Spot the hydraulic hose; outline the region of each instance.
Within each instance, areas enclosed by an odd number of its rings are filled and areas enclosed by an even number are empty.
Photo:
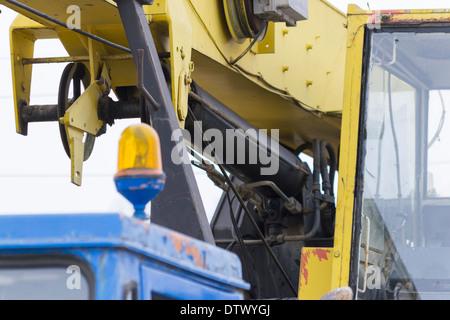
[[[321,217],[320,204],[319,200],[315,200],[315,211],[314,224],[312,228],[307,234],[301,235],[288,235],[290,236],[285,235],[281,235],[281,239],[279,240],[286,241],[305,241],[311,238],[316,235],[320,227],[320,221]]]
[[[335,172],[337,168],[336,154],[334,149],[332,145],[328,141],[324,140],[320,144],[320,154],[321,172],[324,186],[324,190],[327,195],[333,195],[333,188],[334,178]],[[327,152],[330,158],[329,163],[329,172],[328,169]]]

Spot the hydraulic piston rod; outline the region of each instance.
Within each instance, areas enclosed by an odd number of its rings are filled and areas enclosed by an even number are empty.
[[[294,154],[279,144],[276,140],[264,136],[265,132],[257,129],[215,98],[198,86],[194,85],[194,93],[190,95],[190,106],[196,121],[201,121],[203,133],[209,130],[218,130],[224,138],[224,143],[220,151],[215,144],[215,152],[223,161],[224,167],[231,173],[246,183],[256,182],[266,180],[271,181],[289,197],[298,195],[301,191],[306,177],[309,173],[307,166]],[[199,134],[196,130],[191,116],[186,120],[186,128],[192,137]],[[262,194],[276,196],[274,190],[269,187],[259,187]],[[202,139],[202,146],[195,145],[196,149],[204,150],[208,142]],[[269,174],[264,175],[264,168],[268,169],[270,165],[274,171],[266,170]],[[191,144],[198,143],[199,139],[192,139]]]

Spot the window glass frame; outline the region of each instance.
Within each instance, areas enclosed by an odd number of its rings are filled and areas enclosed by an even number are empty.
[[[450,34],[450,26],[430,26],[419,28],[406,27],[403,25],[393,25],[377,29],[372,29],[365,26],[364,51],[362,66],[362,71],[361,94],[359,116],[359,127],[357,139],[358,143],[357,146],[358,150],[357,154],[354,199],[352,247],[350,266],[349,284],[357,297],[360,253],[360,236],[364,231],[362,225],[362,221],[364,186],[364,171],[365,167],[364,163],[366,156],[367,121],[368,101],[371,62],[372,46],[372,37],[374,33],[419,33],[440,32]],[[428,91],[420,89],[408,81],[405,82],[416,88],[417,95],[416,102],[416,123],[423,131],[417,139],[416,145],[422,143],[421,139],[427,139],[428,131]],[[420,159],[416,160],[416,171],[421,170],[422,177],[428,168],[427,159],[427,155],[422,155]],[[430,200],[436,200],[437,198],[426,197],[427,180],[425,176],[425,181],[423,181],[421,186],[417,186],[416,192],[422,193],[424,202]],[[439,198],[439,200],[450,204],[450,197]],[[420,149],[416,149],[416,154],[423,151]],[[421,105],[424,110],[420,110]]]
[[[85,278],[88,285],[88,300],[95,300],[95,274],[90,264],[79,256],[67,254],[33,254],[4,254],[0,255],[0,269],[11,269],[56,268],[67,268],[72,265],[77,265],[80,269],[81,275]]]

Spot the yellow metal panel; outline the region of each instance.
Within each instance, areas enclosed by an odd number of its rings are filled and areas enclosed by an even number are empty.
[[[168,13],[168,4],[167,0],[155,0],[153,3],[153,5],[148,5],[144,7],[145,9],[146,15],[148,15],[150,20],[152,19],[151,15],[166,14]]]
[[[356,170],[357,164],[358,138],[359,128],[363,64],[365,26],[370,23],[370,27],[378,27],[372,22],[381,23],[385,25],[396,23],[407,23],[416,24],[426,22],[450,22],[450,10],[405,10],[383,11],[364,11],[354,5],[350,5],[348,11],[348,27],[345,83],[340,150],[340,160],[335,229],[335,235],[332,264],[331,290],[343,287],[349,286],[350,264],[352,249],[352,242]]]
[[[333,255],[333,250],[330,248],[308,248],[304,247],[302,250],[299,283],[299,300],[317,300],[329,292],[331,287],[331,271]]]
[[[63,124],[67,126],[72,126],[89,133],[95,136],[103,125],[104,123],[100,120],[98,120],[97,111],[97,104],[98,100],[104,93],[102,88],[96,83],[92,83],[74,103],[70,107],[66,112],[64,116],[64,120]]]
[[[260,128],[279,129],[283,144],[293,148],[304,142],[316,138],[330,140],[337,148],[340,125],[340,114],[342,105],[346,25],[345,16],[323,0],[309,0],[310,19],[298,23],[297,27],[288,27],[283,23],[272,23],[267,38],[245,56],[233,67],[229,63],[248,47],[250,40],[240,44],[233,40],[228,30],[222,1],[186,0],[169,1],[156,0],[154,4],[145,8],[158,50],[171,52],[173,102],[179,116],[182,120],[186,113],[186,97],[189,87],[192,60],[195,66],[192,77],[202,87],[246,119]],[[83,0],[76,3],[82,10],[81,28],[123,46],[129,46],[114,2],[97,0]],[[70,56],[85,56],[89,54],[89,45],[85,37],[55,25],[0,0],[1,3],[54,29]],[[135,84],[135,69],[131,60],[107,63],[111,71],[112,87]],[[68,6],[74,4],[64,0],[57,1],[29,0],[26,4],[64,22],[69,18]],[[118,50],[103,46],[106,54],[119,54]],[[225,72],[217,73],[220,65]],[[128,68],[132,72],[122,72]]]
[[[157,40],[165,50],[171,52],[170,64],[171,76],[172,101],[179,120],[180,126],[183,127],[187,114],[187,104],[190,85],[192,66],[192,62],[191,57],[192,53],[193,33],[191,23],[185,9],[185,0],[172,0],[170,1],[156,0],[153,5],[145,6],[145,11],[148,16],[149,22],[155,30]],[[161,41],[168,37],[165,46]]]
[[[348,286],[348,280],[350,263],[351,245],[353,226],[353,213],[354,191],[356,171],[357,149],[357,141],[359,125],[359,111],[361,95],[362,68],[364,40],[364,28],[362,27],[367,21],[367,17],[351,16],[348,23],[348,33],[345,83],[344,98],[344,106],[342,120],[342,127],[340,149],[340,159],[338,189],[335,228],[335,237],[333,257],[332,289]]]
[[[33,39],[57,39],[57,34],[53,28],[50,28],[41,24],[22,15],[17,15],[12,24],[10,30],[20,31],[28,36]]]
[[[258,42],[256,46],[252,49],[252,51],[258,54],[267,53],[275,53],[275,24],[269,21],[268,25],[266,35],[262,41]]]
[[[116,7],[107,1],[101,0],[76,0],[78,1],[64,0],[51,1],[41,0],[18,0],[22,3],[39,11],[44,13],[49,16],[58,20],[66,23],[69,18],[73,13],[67,9],[74,4],[79,7],[81,11],[81,25],[83,29],[88,26],[115,24],[120,24],[121,20]],[[18,12],[27,16],[31,14],[7,2],[0,0],[0,4],[7,6]],[[33,15],[33,19],[43,24],[43,19]]]
[[[14,102],[15,106],[16,127],[16,131],[21,134],[27,135],[27,127],[25,124],[21,123],[19,115],[21,105],[28,105],[30,100],[32,69],[32,65],[24,65],[23,59],[33,57],[35,40],[42,39],[55,38],[56,34],[53,30],[46,27],[21,15],[18,15],[13,22],[10,28],[10,40],[11,60],[13,83]]]
[[[194,80],[204,88],[208,90],[210,82],[211,84],[222,87],[220,91],[215,91],[215,97],[221,101],[230,101],[240,96],[239,100],[235,100],[237,104],[228,104],[234,111],[248,119],[255,127],[266,129],[279,129],[280,139],[282,143],[296,148],[301,144],[316,137],[320,127],[320,137],[328,140],[337,146],[339,139],[339,130],[340,118],[322,118],[313,113],[305,111],[290,100],[286,99],[278,94],[270,91],[264,90],[256,83],[220,64],[194,51],[192,56],[195,63]],[[202,73],[199,69],[207,69],[209,72]],[[246,101],[240,101],[245,97]],[[335,123],[331,123],[334,119]]]
[[[66,129],[67,136],[68,138],[69,146],[71,153],[71,182],[78,186],[81,186],[82,182],[83,159],[84,157],[84,144],[83,142],[84,132],[74,127],[68,126]]]
[[[13,80],[13,87],[15,104],[16,132],[26,135],[27,133],[27,128],[21,123],[19,114],[20,110],[20,105],[24,104],[28,106],[30,99],[32,69],[32,65],[28,65],[24,66],[21,60],[25,57],[32,56],[34,51],[34,39],[29,37],[22,32],[11,29],[10,37],[11,47],[11,57]]]
[[[62,0],[56,1],[30,0],[23,3],[48,15],[62,22],[66,23],[71,14],[67,12],[67,8],[71,5],[76,5],[80,7],[81,11],[81,28],[105,39],[128,48],[128,44],[118,11],[114,3],[110,1],[96,0],[89,1],[85,0],[75,2]],[[50,22],[4,1],[0,0],[0,3],[34,20],[27,19],[20,16],[16,19],[24,19],[25,23],[21,23],[20,28],[29,35],[31,32],[36,39],[55,38],[59,38],[70,56],[84,56],[89,54],[88,42],[87,38]],[[110,62],[111,66],[113,88],[120,86],[136,85],[136,72],[133,60],[128,61],[124,60]],[[122,54],[122,51],[103,45],[101,45],[107,54]],[[38,29],[34,25],[39,25],[35,21],[41,24]],[[32,56],[28,56],[25,58],[32,58]]]
[[[336,148],[339,140],[340,114],[342,108],[346,34],[346,17],[325,1],[309,0],[309,20],[299,22],[297,27],[288,27],[283,23],[273,23],[274,45],[274,54],[258,53],[258,49],[252,50],[232,67],[229,62],[238,56],[250,45],[251,39],[240,44],[234,40],[229,32],[220,2],[196,0],[184,0],[189,4],[188,9],[194,33],[193,56],[195,67],[193,78],[198,84],[251,123],[260,128],[270,129],[274,128],[279,129],[282,143],[294,149],[305,141],[311,141],[314,137],[330,140]]]

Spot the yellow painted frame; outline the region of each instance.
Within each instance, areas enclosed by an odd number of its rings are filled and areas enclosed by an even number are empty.
[[[374,28],[396,24],[420,25],[426,23],[435,23],[450,22],[450,9],[442,10],[405,10],[383,11],[364,11],[355,5],[350,5],[348,9],[348,30],[345,87],[344,96],[341,141],[338,196],[337,200],[335,244],[333,249],[334,255],[332,270],[331,290],[349,285],[351,255],[352,251],[353,222],[354,212],[356,171],[358,152],[358,140],[360,117],[362,79],[364,54],[364,42],[366,26],[370,28]]]
[[[32,57],[34,52],[35,41],[39,39],[52,39],[57,38],[57,34],[54,29],[47,27],[18,14],[10,28],[11,65],[15,108],[16,132],[27,136],[28,131],[26,125],[21,123],[19,114],[21,105],[28,105],[30,101],[32,70],[32,64],[24,65],[23,59]]]
[[[331,290],[349,285],[350,264],[352,251],[353,221],[354,207],[354,196],[358,146],[358,137],[359,129],[362,76],[363,70],[365,27],[371,15],[353,15],[352,6],[349,5],[347,48],[345,82],[342,123],[341,127],[340,160],[335,229],[335,239],[333,251],[333,260],[331,272]]]
[[[158,45],[167,46],[165,49],[171,53],[170,61],[171,77],[172,101],[179,121],[180,127],[184,127],[184,123],[188,112],[188,97],[191,81],[191,74],[194,68],[191,58],[193,41],[193,33],[192,26],[186,11],[186,6],[183,0],[157,0],[151,5],[144,6],[144,9],[154,33],[158,33],[160,37],[156,37],[156,42],[166,38],[166,34],[168,34],[168,45],[160,43]]]
[[[348,30],[343,110],[341,127],[340,158],[338,189],[337,199],[334,248],[329,248],[331,259],[324,264],[317,261],[311,266],[319,268],[320,272],[305,271],[311,273],[308,283],[299,288],[299,299],[306,300],[316,300],[330,291],[339,288],[349,286],[349,277],[352,246],[354,193],[356,171],[358,134],[359,126],[359,113],[361,94],[362,70],[365,28],[369,18],[365,15],[351,15],[350,5],[347,26]],[[311,251],[316,248],[307,248]]]
[[[328,248],[327,257],[331,255],[331,260],[313,258],[309,266],[304,267],[309,274],[307,283],[301,283],[299,290],[299,300],[318,299],[329,291],[349,286],[351,266],[351,258],[353,247],[353,227],[354,220],[355,186],[357,170],[358,145],[363,72],[365,37],[367,28],[374,28],[396,24],[404,24],[417,25],[425,23],[450,23],[450,9],[440,10],[405,10],[383,11],[364,11],[355,5],[349,5],[348,10],[348,27],[346,62],[343,109],[341,129],[339,174],[336,215],[334,248]],[[307,254],[323,248],[304,248],[302,255]],[[305,281],[301,273],[306,271],[301,269],[300,281]],[[318,270],[309,270],[314,268]]]

